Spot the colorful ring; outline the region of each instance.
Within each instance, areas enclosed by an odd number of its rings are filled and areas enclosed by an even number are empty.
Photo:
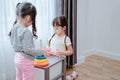
[[[50,64],[48,62],[42,63],[38,63],[34,62],[34,65],[37,66],[48,66]]]
[[[43,55],[39,56],[35,56],[35,59],[45,59],[47,58]]]
[[[43,62],[48,62],[48,58],[40,60],[38,59],[34,59],[34,62],[42,63]]]

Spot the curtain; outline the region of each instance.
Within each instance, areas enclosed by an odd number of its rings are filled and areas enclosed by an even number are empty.
[[[14,56],[14,52],[12,47],[10,43],[10,38],[9,40],[8,34],[13,25],[14,22],[16,17],[15,12],[16,4],[19,2],[27,1],[33,3],[31,4],[35,5],[36,9],[37,9],[36,24],[37,30],[37,34],[39,38],[36,40],[35,41],[36,43],[34,44],[38,47],[40,46],[39,41],[42,40],[43,45],[46,45],[47,40],[48,40],[47,38],[51,36],[53,34],[52,31],[53,33],[53,28],[51,23],[53,19],[56,15],[55,10],[55,3],[56,5],[55,1],[57,0],[0,0],[0,8],[1,6],[0,12],[1,10],[0,15],[0,38],[1,36],[0,41],[0,80],[15,80],[15,67],[13,62]]]
[[[73,55],[69,56],[66,58],[67,64],[67,68],[68,68],[72,67],[76,62],[77,64],[77,0],[60,0],[58,1],[57,2],[57,6],[56,4],[57,9],[56,9],[58,13],[55,14],[58,15],[65,15],[67,17],[68,21],[68,29],[67,34],[70,38],[71,39],[74,52]]]

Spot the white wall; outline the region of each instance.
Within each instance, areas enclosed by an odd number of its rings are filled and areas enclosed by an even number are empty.
[[[94,30],[93,26],[88,26],[88,9],[89,5],[88,0],[78,0],[77,3],[78,3],[77,6],[78,6],[77,11],[77,46],[78,50],[77,48],[77,54],[78,62],[81,62],[81,60],[84,61],[85,54],[91,51],[93,51],[95,45],[94,40]]]
[[[78,47],[78,59],[82,57],[83,55],[91,53],[98,53],[96,54],[101,55],[115,59],[119,59],[120,60],[120,42],[120,0],[78,0],[78,20],[78,28],[77,26],[78,32]]]

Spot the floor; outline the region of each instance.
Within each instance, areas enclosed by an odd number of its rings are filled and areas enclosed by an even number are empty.
[[[120,61],[115,60],[108,58],[95,55],[94,55],[87,57],[86,61],[84,61],[86,62],[79,65],[74,66],[72,69],[68,69],[67,71],[67,75],[69,74],[74,70],[78,72],[78,77],[74,80],[120,80]]]

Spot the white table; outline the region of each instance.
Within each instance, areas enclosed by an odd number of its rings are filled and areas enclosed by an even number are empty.
[[[65,57],[60,57],[50,56],[48,57],[49,63],[49,65],[45,67],[35,67],[35,75],[34,80],[66,80],[66,61]]]

